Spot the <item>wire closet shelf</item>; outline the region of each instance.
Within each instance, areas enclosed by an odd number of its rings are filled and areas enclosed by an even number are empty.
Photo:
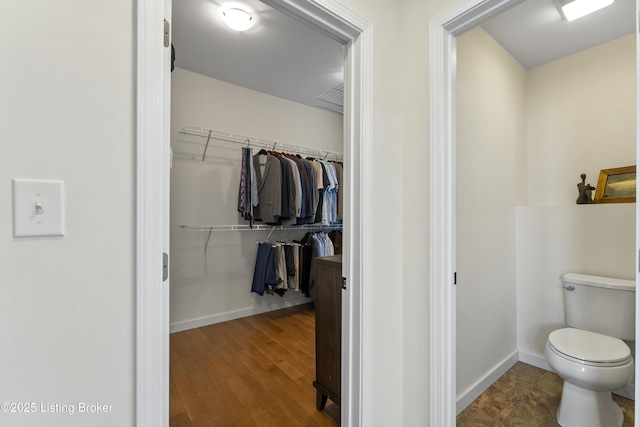
[[[184,231],[195,232],[204,232],[208,234],[204,245],[204,251],[206,254],[212,232],[237,231],[269,231],[269,234],[265,240],[268,240],[273,232],[279,230],[295,230],[318,231],[342,230],[342,223],[337,223],[333,224],[312,224],[290,225],[277,225],[255,224],[253,226],[247,225],[179,225]]]
[[[221,141],[244,145],[250,147],[255,147],[271,151],[284,152],[294,154],[299,154],[304,157],[312,157],[317,159],[330,161],[343,162],[343,154],[336,152],[305,147],[261,139],[253,137],[230,133],[212,129],[191,125],[185,125],[179,132],[179,142],[195,144],[204,146],[202,157],[203,162],[206,156],[207,151],[211,142],[217,141]]]

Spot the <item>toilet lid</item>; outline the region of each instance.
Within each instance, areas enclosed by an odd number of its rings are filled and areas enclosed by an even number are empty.
[[[615,338],[583,330],[571,328],[566,328],[552,331],[548,338],[549,343],[558,351],[570,357],[587,362],[596,363],[609,363],[624,362],[631,357],[631,352],[629,348],[622,340]]]

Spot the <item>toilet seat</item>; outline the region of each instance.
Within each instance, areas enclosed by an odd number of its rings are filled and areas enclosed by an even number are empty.
[[[580,364],[598,367],[610,367],[621,366],[629,363],[632,359],[631,352],[629,348],[622,340],[615,338],[579,329],[571,328],[564,328],[553,331],[549,334],[548,339],[549,346],[552,351],[560,356]]]

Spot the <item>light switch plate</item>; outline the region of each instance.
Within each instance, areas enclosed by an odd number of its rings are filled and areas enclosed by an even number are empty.
[[[13,179],[13,225],[14,237],[64,236],[64,181],[17,179]]]

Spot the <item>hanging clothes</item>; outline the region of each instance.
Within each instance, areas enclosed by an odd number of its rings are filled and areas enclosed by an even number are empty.
[[[343,218],[343,167],[341,163],[335,162],[331,162],[335,168],[338,182],[336,210],[337,222],[342,224]]]
[[[342,254],[342,232],[339,230],[333,230],[328,233],[328,235],[333,244],[334,248],[334,253],[335,255]]]
[[[280,224],[284,219],[295,218],[295,185],[292,171],[288,161],[282,155],[274,155],[279,161],[281,169],[281,203]]]
[[[252,226],[254,221],[254,207],[258,205],[259,201],[258,196],[255,170],[253,164],[252,149],[248,147],[242,147],[241,171],[238,198],[238,210],[241,214],[243,218],[250,221],[250,226]]]
[[[300,216],[302,204],[302,196],[301,179],[298,167],[294,161],[285,154],[282,154],[278,156],[283,168],[283,200],[286,199],[288,207],[285,207],[285,202],[283,202],[283,211],[282,218],[290,219],[289,223],[294,223],[296,218]],[[284,178],[286,173],[287,178],[285,182]]]
[[[274,156],[262,150],[253,157],[254,167],[256,173],[259,202],[254,211],[255,220],[261,220],[268,224],[278,224],[282,210],[282,171],[279,160]]]
[[[298,244],[286,244],[284,247],[286,264],[287,278],[287,285],[289,289],[296,291],[300,291],[299,284],[299,280],[298,276],[299,268],[299,259]]]
[[[251,291],[260,295],[266,293],[271,295],[276,294],[283,297],[287,290],[300,291],[300,275],[299,250],[300,244],[292,242],[276,242],[272,243],[260,242],[258,248],[252,283]]]
[[[281,282],[276,273],[276,260],[272,245],[264,243],[260,243],[258,247],[258,251],[255,265],[251,291],[263,296],[265,291],[273,295],[275,287]]]
[[[342,231],[334,230],[329,233],[323,232],[307,232],[299,242],[260,242],[258,248],[251,291],[260,295],[266,293],[272,295],[276,294],[283,296],[287,290],[300,291],[306,296],[315,299],[315,261],[317,257],[329,256],[342,253]]]
[[[342,223],[342,196],[344,192],[343,171],[341,163],[315,159],[305,159],[298,155],[261,151],[254,156],[248,148],[243,150],[239,197],[239,210],[244,218],[250,220],[252,225],[254,220],[274,225],[286,225],[319,224],[328,225]]]
[[[308,161],[298,156],[296,157],[302,166],[302,170],[301,174],[305,176],[308,187],[307,188],[305,203],[305,213],[297,219],[297,224],[311,224],[315,221],[313,219],[314,211],[314,201],[317,196],[317,193],[315,189],[316,181],[313,171],[311,162]]]
[[[315,258],[323,256],[329,256],[335,254],[333,243],[325,232],[311,232],[306,234],[300,242],[302,246],[302,256],[303,264],[301,270],[303,276],[301,283],[301,290],[305,295],[310,297],[315,300]]]

